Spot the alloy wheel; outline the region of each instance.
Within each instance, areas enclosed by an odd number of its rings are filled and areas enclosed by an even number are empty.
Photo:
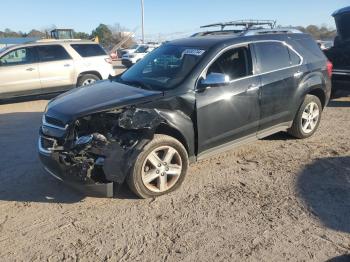
[[[320,112],[318,105],[314,102],[310,102],[305,108],[302,115],[301,119],[301,123],[302,131],[307,134],[311,133],[315,128],[316,127],[319,120],[319,116]]]
[[[166,191],[172,188],[176,183],[180,177],[182,172],[182,161],[180,155],[176,149],[170,146],[161,146],[153,150],[146,158],[142,166],[142,181],[146,188],[151,191],[157,193]]]
[[[96,82],[96,80],[91,78],[84,80],[82,84],[82,86],[87,86],[92,84]]]

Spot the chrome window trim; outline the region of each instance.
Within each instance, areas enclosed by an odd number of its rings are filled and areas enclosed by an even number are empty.
[[[221,50],[207,65],[202,71],[198,78],[196,82],[196,87],[200,78],[205,76],[207,71],[211,65],[215,62],[215,60],[219,57],[225,52],[231,49],[247,46],[251,44],[257,43],[274,42],[280,43],[284,45],[300,57],[300,62],[298,65],[294,65],[262,73],[256,73],[255,70],[256,70],[253,66],[253,74],[251,75],[239,78],[229,81],[230,84],[235,82],[257,76],[259,76],[283,70],[301,66],[303,64],[304,60],[303,56],[295,50],[292,46],[288,44],[284,41],[276,40],[259,40],[255,41],[249,41],[229,46]]]
[[[47,122],[45,118],[45,116],[47,115],[43,114],[42,121],[42,125],[56,129],[63,130],[63,131],[67,130],[68,126],[68,124],[63,127],[58,126],[48,123]]]

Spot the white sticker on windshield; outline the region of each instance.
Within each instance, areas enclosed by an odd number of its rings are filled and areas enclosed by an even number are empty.
[[[183,55],[190,55],[201,56],[205,51],[206,50],[196,49],[185,49],[182,54]]]

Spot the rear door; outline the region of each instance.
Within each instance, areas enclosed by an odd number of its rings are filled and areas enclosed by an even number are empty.
[[[272,41],[274,42],[259,42],[254,44],[254,48],[256,52],[257,60],[257,71],[261,76],[261,107],[260,111],[261,117],[259,125],[259,131],[265,130],[273,127],[287,125],[289,121],[293,120],[293,112],[295,97],[299,79],[301,73],[298,66],[302,59],[283,42]]]
[[[41,89],[41,85],[39,75],[38,64],[37,62],[38,60],[35,48],[31,47],[25,47],[12,50],[5,54],[0,58],[0,98],[7,98],[15,96],[35,94],[40,93]]]
[[[44,92],[53,92],[58,91],[65,90],[71,87],[76,84],[74,65],[73,60],[65,49],[60,45],[45,45],[41,46],[37,46],[39,57],[39,66],[40,78],[42,86]]]
[[[223,145],[235,140],[245,137],[256,137],[259,120],[259,89],[260,81],[259,77],[253,75],[253,63],[250,45],[247,46],[235,47],[221,54],[208,68],[205,77],[211,73],[217,73],[224,74],[230,77],[230,82],[221,86],[214,86],[202,91],[197,91],[196,96],[197,115],[198,139],[198,154],[209,153],[210,149],[214,150]]]

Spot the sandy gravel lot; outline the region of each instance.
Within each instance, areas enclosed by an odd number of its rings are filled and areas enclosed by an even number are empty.
[[[181,189],[171,194],[154,200],[138,200],[124,187],[116,199],[106,199],[85,197],[67,187],[46,174],[39,163],[36,150],[36,140],[42,112],[46,104],[45,100],[5,105],[0,106],[0,261],[242,261],[328,261],[347,261],[350,250],[350,94],[343,93],[345,97],[334,100],[325,111],[319,131],[311,139],[297,140],[283,134],[278,134],[255,143],[198,163],[190,167],[189,173]]]

